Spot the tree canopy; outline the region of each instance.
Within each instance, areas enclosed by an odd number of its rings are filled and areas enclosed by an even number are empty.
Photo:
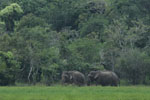
[[[0,11],[0,18],[3,19],[1,20],[5,22],[7,32],[8,31],[13,31],[14,29],[14,20],[16,20],[21,16],[19,15],[23,13],[23,11],[20,6],[16,3],[12,3],[10,6],[6,6],[5,8]]]

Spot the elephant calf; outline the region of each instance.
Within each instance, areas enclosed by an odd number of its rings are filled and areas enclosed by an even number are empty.
[[[118,77],[114,72],[110,71],[102,71],[98,70],[100,71],[91,71],[88,75],[88,85],[89,85],[93,82],[97,83],[96,84],[96,85],[100,85],[99,84],[103,86],[108,86],[109,85],[113,86],[117,86],[119,82],[119,78]]]
[[[81,72],[77,71],[65,71],[63,72],[61,78],[62,76],[62,83],[65,84],[65,83],[68,84],[74,84],[80,86],[85,84],[85,77]]]

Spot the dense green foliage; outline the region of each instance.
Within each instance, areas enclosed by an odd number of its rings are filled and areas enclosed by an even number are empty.
[[[0,51],[0,85],[5,85],[14,84],[15,83],[16,75],[16,74],[19,69],[19,63],[17,63],[17,62],[14,58],[13,54],[10,52],[5,53],[5,52]]]
[[[0,16],[3,22],[4,21],[5,22],[6,30],[9,31],[13,31],[14,27],[14,20],[17,20],[20,14],[23,13],[23,12],[20,6],[16,3],[13,3],[9,6],[8,6],[2,10],[1,9]]]
[[[0,85],[8,85],[16,83],[24,83],[33,84],[42,83],[48,85],[54,84],[60,82],[60,78],[62,71],[67,70],[76,70],[80,71],[86,75],[89,71],[94,70],[111,70],[117,73],[121,80],[125,81],[127,85],[128,84],[150,84],[150,25],[150,4],[149,0],[0,0]]]
[[[135,86],[121,87],[97,87],[74,87],[70,86],[66,87],[56,86],[53,86],[49,87],[0,87],[0,99],[3,100],[149,100],[150,96],[149,94],[150,90],[150,87]]]

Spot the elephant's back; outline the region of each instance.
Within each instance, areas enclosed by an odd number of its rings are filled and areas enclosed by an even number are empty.
[[[101,77],[103,81],[112,81],[118,79],[118,77],[114,72],[110,71],[104,71],[102,72],[101,73]]]
[[[80,72],[77,71],[73,74],[78,78],[84,79],[85,78],[84,74],[83,74]]]
[[[85,80],[85,78],[84,74],[83,74],[80,72],[76,71],[75,73],[74,71],[74,79],[78,82],[84,84]]]
[[[106,76],[108,76],[107,79],[109,79],[112,85],[117,85],[119,82],[119,78],[115,72],[109,71],[105,73],[109,74]]]

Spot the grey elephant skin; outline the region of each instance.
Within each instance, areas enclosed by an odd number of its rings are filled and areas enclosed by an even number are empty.
[[[99,71],[91,71],[88,75],[88,85],[92,85],[90,84],[95,82],[96,85],[109,86],[109,85],[112,86],[118,86],[119,82],[119,79],[117,75],[115,75],[117,74],[111,71],[103,71],[97,70]]]
[[[80,73],[82,72],[76,71],[63,71],[61,78],[62,76],[62,84],[74,84],[80,86],[84,85],[85,83],[85,78],[84,74]]]

